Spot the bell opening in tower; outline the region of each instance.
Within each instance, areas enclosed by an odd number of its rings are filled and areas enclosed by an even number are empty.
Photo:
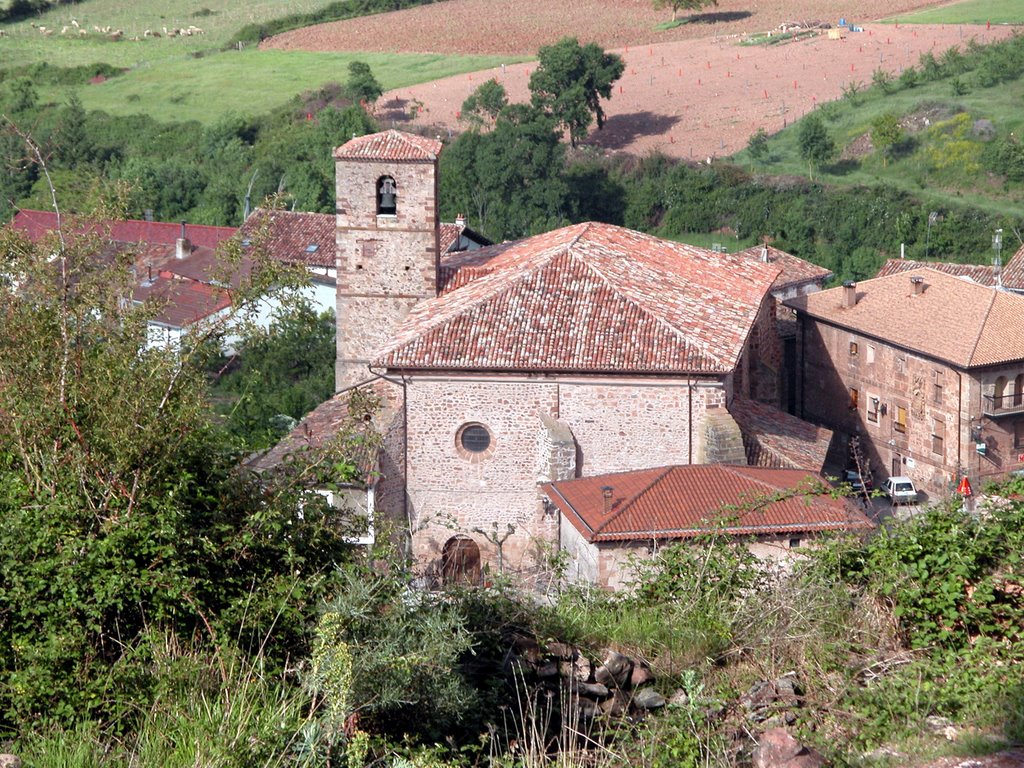
[[[395,180],[389,176],[382,176],[377,183],[377,215],[396,215],[397,209],[397,186]]]

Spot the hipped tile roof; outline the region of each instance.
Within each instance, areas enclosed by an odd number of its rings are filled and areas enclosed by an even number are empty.
[[[196,322],[231,306],[231,296],[229,291],[203,283],[178,279],[165,273],[134,288],[133,299],[139,302],[155,302],[158,308],[152,319],[156,322],[175,328],[185,328]]]
[[[777,265],[783,270],[771,287],[775,291],[815,282],[823,282],[832,277],[833,273],[827,269],[802,259],[772,246],[762,245],[739,251],[737,255]]]
[[[983,286],[930,268],[923,268],[861,282],[855,286],[857,301],[851,308],[843,305],[844,288],[840,287],[792,299],[785,304],[818,319],[963,368],[1000,364],[1024,359],[1024,296]],[[918,295],[911,280],[917,276],[923,279],[923,289]]]
[[[611,225],[591,223],[567,227],[521,241],[483,248],[469,256],[477,278],[415,307],[376,365],[397,369],[416,369],[724,374],[734,369],[763,299],[780,271],[779,267],[664,240]]]
[[[334,151],[335,159],[378,161],[433,161],[437,159],[443,146],[441,141],[394,130],[387,131],[354,138]]]
[[[673,466],[588,477],[545,484],[541,487],[546,496],[589,542],[690,538],[711,532],[738,535],[754,535],[866,529],[874,526],[867,517],[844,499],[816,493],[825,486],[821,477],[803,470],[780,469],[714,464]],[[606,501],[603,488],[611,487],[611,499]]]
[[[336,256],[336,217],[330,214],[258,209],[245,222],[238,232],[244,241],[254,241],[259,233],[265,229],[262,245],[270,257],[284,263],[306,265],[334,269]],[[308,250],[312,246],[316,246],[314,251]]]

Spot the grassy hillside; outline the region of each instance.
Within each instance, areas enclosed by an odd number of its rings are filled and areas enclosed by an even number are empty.
[[[895,17],[889,21],[901,23],[936,24],[985,24],[990,22],[994,24],[1024,24],[1024,5],[1018,0],[969,0],[935,8],[927,9]]]
[[[1019,216],[1024,202],[1024,164],[1019,140],[1024,133],[1024,115],[1019,105],[1024,102],[1024,79],[1020,75],[986,85],[982,69],[945,75],[907,88],[898,81],[863,89],[816,110],[836,146],[836,155],[814,175],[823,182],[838,185],[869,185],[883,183],[911,193],[923,199],[949,203],[968,203],[1004,216]],[[799,152],[800,121],[769,139],[761,161],[754,161],[747,149],[734,158],[747,167],[774,174],[808,175],[810,168]],[[889,152],[879,151],[870,140],[874,122],[888,113],[898,118],[902,136]],[[1015,56],[1022,57],[1020,41],[1015,43]],[[917,69],[921,81],[926,66]]]
[[[47,85],[44,79],[33,76],[42,99],[62,103],[68,90],[75,90],[86,109],[101,109],[113,114],[148,114],[161,121],[194,119],[210,125],[227,113],[258,115],[270,111],[298,93],[318,88],[328,82],[344,80],[348,62],[355,58],[368,62],[386,89],[496,66],[516,59],[491,57],[443,57],[434,55],[336,54],[222,49],[244,25],[265,22],[284,15],[314,11],[328,4],[323,0],[259,0],[243,4],[219,0],[173,0],[156,4],[127,4],[109,0],[88,0],[79,4],[62,6],[26,21],[4,25],[3,56],[0,71],[16,72],[43,62],[55,67],[77,67],[102,62],[127,71],[99,85]],[[200,27],[202,35],[165,37],[164,29],[184,28]],[[121,40],[96,32],[96,27],[123,30]],[[161,37],[144,36],[147,29]]]

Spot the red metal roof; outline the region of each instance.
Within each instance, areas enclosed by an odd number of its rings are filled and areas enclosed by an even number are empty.
[[[334,151],[334,158],[347,160],[390,161],[433,161],[437,159],[443,146],[441,141],[394,130],[387,131],[354,138]]]
[[[719,254],[610,225],[593,223],[567,227],[514,243],[485,248],[465,257],[468,263],[479,264],[477,278],[413,308],[393,343],[376,364],[399,369],[643,372],[656,373],[727,373],[734,369],[761,304],[781,269],[742,257]]]
[[[243,243],[247,240],[252,242],[262,238],[263,247],[271,258],[288,264],[301,264],[329,268],[335,268],[336,246],[336,216],[329,214],[257,209],[246,221],[239,230]]]
[[[87,232],[105,237],[110,240],[125,243],[142,243],[174,245],[181,234],[181,223],[154,222],[135,220],[108,220],[87,223],[77,217],[63,216],[62,224],[71,226],[75,232]],[[23,209],[17,212],[11,223],[13,228],[24,233],[31,241],[36,241],[57,229],[57,214],[52,212]],[[218,244],[234,235],[237,230],[232,227],[221,227],[192,224],[185,224],[186,237],[196,246],[215,248]]]
[[[673,466],[596,476],[544,484],[542,489],[549,499],[589,542],[689,538],[711,532],[748,535],[867,529],[874,526],[869,519],[844,499],[820,494],[828,487],[820,476],[801,470],[711,464]],[[611,487],[611,500],[605,500],[604,487]]]

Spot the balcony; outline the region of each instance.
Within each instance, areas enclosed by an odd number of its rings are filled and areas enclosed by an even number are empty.
[[[984,415],[991,418],[995,418],[1024,413],[1024,393],[1019,392],[1012,394],[999,396],[991,395],[985,395],[983,398],[983,409]]]

